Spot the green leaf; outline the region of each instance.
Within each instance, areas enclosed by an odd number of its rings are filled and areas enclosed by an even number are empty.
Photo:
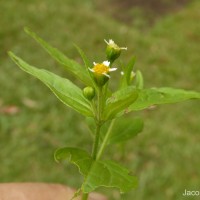
[[[75,85],[70,81],[68,79],[62,78],[58,76],[55,74],[43,69],[38,69],[30,65],[15,55],[11,52],[9,52],[9,54],[12,59],[21,69],[30,74],[34,76],[40,80],[52,90],[52,91],[60,101],[82,114],[86,116],[93,116],[93,114],[90,106],[90,102],[86,99],[84,97],[82,93],[82,90]]]
[[[135,63],[136,60],[134,56],[132,59],[131,57],[131,59],[126,66],[122,66],[123,70],[123,74],[121,78],[120,88],[123,88],[128,86],[131,85],[132,80],[131,75],[131,74],[133,71],[133,70]]]
[[[91,77],[90,74],[89,68],[93,67],[92,66],[92,65],[88,58],[85,54],[81,48],[74,44],[74,45],[81,56],[83,61],[85,65],[85,67],[87,71],[89,76]],[[96,85],[93,79],[91,78],[92,83],[95,88],[96,86]]]
[[[137,89],[143,89],[143,87],[144,83],[142,74],[140,70],[137,70],[136,73],[135,77],[136,76],[135,80],[135,84]]]
[[[133,70],[133,68],[135,64],[136,59],[134,56],[129,62],[126,68],[125,76],[126,76],[127,85],[130,85],[131,83],[131,74]]]
[[[166,104],[170,104],[180,102],[191,99],[200,99],[200,94],[199,92],[191,91],[187,91],[182,89],[178,89],[170,88],[164,87],[166,88],[158,88],[144,89],[139,91],[139,96],[135,102],[129,107],[129,111],[140,110],[142,110],[149,107],[153,105]]]
[[[127,87],[117,91],[118,92],[113,93],[111,97],[107,99],[106,106],[104,112],[105,119],[112,119],[119,113],[125,109],[130,105],[136,100],[138,96],[138,93],[135,87],[128,86],[130,87]]]
[[[142,119],[138,118],[134,119],[121,119],[121,118],[116,121],[117,126],[113,126],[112,132],[109,138],[108,139],[108,144],[111,144],[123,142],[133,138],[134,137],[143,130],[143,126],[144,126]]]
[[[42,39],[35,33],[30,30],[31,29],[25,28],[25,32],[38,42],[54,59],[64,66],[65,66],[65,69],[72,73],[76,78],[80,80],[87,85],[92,85],[92,81],[86,69],[76,62],[74,60],[70,59],[57,49],[48,44],[47,42]]]
[[[97,188],[101,186],[108,187],[114,187],[119,188],[121,192],[126,192],[137,186],[137,180],[135,176],[133,176],[129,175],[129,171],[125,168],[111,161],[94,161],[88,153],[82,149],[66,147],[64,148],[57,149],[54,155],[56,161],[61,161],[67,159],[73,164],[77,166],[79,170],[79,171],[84,177],[84,182],[82,185],[82,190],[84,193],[88,193],[93,191]]]
[[[89,67],[90,69],[91,67],[92,66],[89,60],[83,51],[80,47],[74,44],[74,45],[81,56],[84,62],[86,69],[87,71]]]
[[[84,177],[87,176],[87,175],[89,171],[93,161],[91,157],[87,152],[83,150],[78,148],[68,147],[63,147],[65,148],[60,148],[54,152],[54,157],[56,161],[61,161],[66,159],[70,159],[68,160],[79,168],[79,171]]]
[[[83,193],[87,193],[91,192],[97,188],[101,186],[110,187],[115,187],[119,189],[121,190],[119,191],[123,193],[129,191],[137,186],[137,178],[134,176],[129,175],[129,171],[125,168],[111,161],[95,161],[92,165],[88,174],[82,186]]]

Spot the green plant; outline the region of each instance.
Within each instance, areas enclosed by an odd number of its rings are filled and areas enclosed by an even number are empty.
[[[44,69],[38,69],[30,65],[11,52],[9,54],[13,61],[23,70],[41,80],[56,96],[59,100],[84,116],[93,119],[95,127],[92,131],[94,138],[93,148],[91,154],[81,148],[69,147],[59,148],[55,153],[55,159],[59,161],[67,159],[78,167],[81,174],[84,178],[81,188],[74,194],[74,198],[82,193],[82,200],[87,200],[89,193],[101,186],[118,188],[122,193],[128,191],[137,186],[137,178],[129,174],[128,170],[116,162],[109,160],[103,160],[102,157],[106,147],[113,144],[128,140],[132,138],[142,131],[143,127],[143,121],[137,118],[128,122],[120,121],[120,117],[130,112],[142,110],[154,105],[163,104],[175,103],[190,99],[200,99],[200,93],[192,91],[187,91],[180,89],[166,88],[153,88],[147,89],[143,88],[143,79],[142,74],[139,70],[134,73],[133,70],[135,62],[134,56],[127,64],[120,65],[121,75],[118,90],[113,92],[108,85],[111,80],[110,72],[117,70],[117,68],[112,68],[113,63],[120,55],[122,50],[127,48],[121,48],[111,40],[107,43],[106,53],[107,61],[100,63],[91,63],[82,50],[77,46],[75,46],[83,59],[85,67],[70,59],[59,51],[51,46],[27,28],[24,30],[32,37],[56,60],[61,64],[79,80],[86,86],[82,89],[69,80],[56,75]],[[117,128],[120,123],[122,128]]]

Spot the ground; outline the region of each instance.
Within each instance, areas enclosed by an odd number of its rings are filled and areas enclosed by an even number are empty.
[[[98,4],[99,8],[105,11],[114,18],[117,19],[122,22],[129,24],[134,21],[134,17],[137,17],[138,12],[139,13],[145,18],[147,18],[148,23],[154,23],[156,19],[161,17],[167,14],[178,11],[190,2],[192,1],[188,0],[123,0],[125,1],[117,0],[107,0],[109,1],[104,1]]]

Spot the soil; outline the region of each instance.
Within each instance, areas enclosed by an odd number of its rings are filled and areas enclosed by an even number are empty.
[[[192,2],[192,0],[108,0],[103,1],[97,5],[99,9],[103,11],[107,14],[119,21],[129,24],[132,23],[137,16],[138,14],[151,24],[152,23],[158,18],[159,18],[169,13],[175,12],[181,9],[188,4]]]
[[[58,184],[37,183],[0,183],[0,200],[71,200],[72,197],[75,191],[75,190],[64,185]],[[91,193],[88,200],[106,200],[108,199],[104,196],[97,193]],[[77,197],[76,200],[80,200],[80,197]]]

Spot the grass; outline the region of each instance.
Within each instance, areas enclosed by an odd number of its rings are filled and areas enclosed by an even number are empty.
[[[28,26],[46,40],[80,63],[81,59],[73,46],[73,42],[79,45],[91,59],[97,62],[105,59],[104,52],[105,45],[103,39],[112,38],[122,46],[128,46],[128,51],[122,55],[124,61],[134,54],[137,58],[136,68],[140,69],[144,74],[146,87],[167,86],[200,91],[199,81],[200,77],[199,69],[200,57],[200,34],[199,13],[200,3],[197,1],[176,13],[172,13],[160,19],[153,25],[143,30],[120,23],[98,11],[92,1],[75,1],[69,0],[65,2],[58,0],[56,4],[53,0],[43,1],[35,0],[30,2],[24,1],[10,1],[0,2],[1,21],[0,40],[0,64],[1,68],[0,79],[1,88],[0,93],[0,144],[1,148],[0,155],[1,164],[0,169],[0,182],[32,181],[43,182],[55,182],[67,184],[73,187],[78,187],[82,180],[77,174],[77,169],[68,164],[62,165],[55,163],[53,159],[53,152],[57,147],[75,145],[90,150],[91,139],[87,127],[84,123],[85,119],[63,105],[38,81],[18,69],[7,56],[7,51],[11,50],[31,64],[48,69],[63,76],[72,77],[68,74],[56,63],[30,38],[23,31],[23,27]],[[142,116],[145,121],[145,129],[138,137],[123,146],[114,146],[107,151],[105,157],[110,155],[131,169],[131,171],[139,177],[140,183],[137,189],[120,197],[117,191],[104,190],[112,199],[133,199],[140,200],[147,199],[151,200],[182,199],[182,194],[185,189],[192,190],[199,190],[200,178],[199,167],[200,163],[199,158],[200,148],[198,144],[200,137],[199,115],[200,111],[198,100],[174,105],[169,105],[133,114]],[[3,112],[3,108],[13,105],[18,107],[20,112],[13,115]]]

